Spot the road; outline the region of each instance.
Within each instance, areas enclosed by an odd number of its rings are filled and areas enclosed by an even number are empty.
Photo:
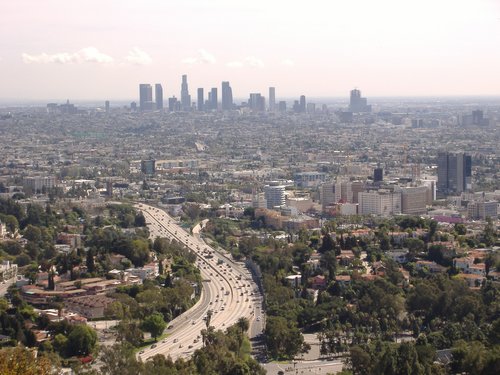
[[[314,360],[316,361],[298,361],[287,363],[275,363],[273,362],[262,365],[266,370],[268,375],[275,375],[282,371],[285,375],[300,374],[315,374],[319,375],[334,374],[341,371],[343,366],[342,362],[338,360],[332,361]]]
[[[16,282],[16,277],[0,282],[0,297],[4,297],[5,296],[7,292],[9,287]]]
[[[164,210],[144,204],[137,204],[136,208],[142,211],[150,231],[151,238],[164,237],[181,243],[185,245],[198,256],[196,263],[200,271],[203,282],[201,295],[199,300],[193,307],[170,322],[167,331],[169,335],[166,339],[142,351],[139,356],[143,361],[157,354],[169,355],[174,361],[180,357],[189,357],[194,351],[202,346],[201,330],[206,328],[205,318],[210,309],[213,313],[210,325],[222,330],[235,323],[241,317],[246,317],[254,328],[253,321],[262,321],[260,307],[262,303],[262,298],[259,294],[257,286],[252,280],[250,272],[240,263],[234,262],[229,255],[215,250],[203,242],[199,235],[195,236],[188,234]]]

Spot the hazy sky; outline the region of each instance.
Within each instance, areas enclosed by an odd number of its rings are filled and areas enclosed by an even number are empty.
[[[165,97],[179,96],[181,75],[187,73],[191,95],[195,97],[197,87],[219,87],[222,80],[230,81],[235,97],[247,97],[249,92],[261,92],[267,97],[267,87],[275,85],[277,96],[347,96],[349,90],[356,86],[367,96],[432,95],[500,95],[500,0],[186,0],[4,0],[0,7],[0,99],[98,99],[137,99],[139,83],[163,83]]]

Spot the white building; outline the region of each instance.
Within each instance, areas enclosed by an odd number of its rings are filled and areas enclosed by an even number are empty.
[[[25,190],[27,189],[34,193],[41,193],[43,189],[49,190],[56,186],[56,178],[53,176],[31,176],[23,178],[23,186]]]
[[[358,196],[359,200],[359,213],[363,215],[368,214],[383,216],[387,216],[401,214],[401,192],[392,192],[388,190],[381,189],[377,191],[360,192]]]
[[[285,199],[286,201],[285,192],[285,185],[265,185],[264,188],[264,192],[265,198],[267,202],[267,208],[272,209],[276,207],[285,205]]]

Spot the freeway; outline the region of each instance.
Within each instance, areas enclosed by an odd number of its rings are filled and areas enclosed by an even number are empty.
[[[209,310],[213,311],[210,325],[223,330],[236,322],[241,317],[246,317],[252,323],[261,321],[261,311],[262,299],[249,271],[241,264],[233,261],[230,257],[215,250],[209,246],[198,236],[193,236],[184,231],[164,210],[145,204],[135,205],[144,215],[149,229],[151,238],[163,237],[182,243],[197,255],[197,264],[203,281],[200,299],[193,307],[170,322],[167,329],[168,337],[162,341],[140,352],[139,356],[143,361],[157,354],[169,355],[174,361],[180,357],[188,357],[197,349],[202,347],[201,330],[206,328],[205,319]]]

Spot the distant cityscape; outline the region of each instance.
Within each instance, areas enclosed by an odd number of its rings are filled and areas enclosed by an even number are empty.
[[[224,330],[227,322],[247,322],[252,354],[269,373],[279,374],[281,364],[267,361],[266,356],[278,357],[283,350],[267,343],[284,332],[299,339],[289,349],[303,361],[287,361],[287,370],[297,367],[318,374],[340,371],[346,363],[323,356],[347,352],[361,332],[370,332],[367,338],[380,339],[381,330],[375,323],[355,328],[365,320],[349,315],[366,301],[350,291],[372,294],[413,302],[414,291],[430,282],[434,289],[443,279],[471,298],[486,288],[498,288],[500,277],[499,209],[500,195],[500,106],[496,100],[367,98],[355,87],[341,100],[312,102],[303,95],[283,101],[276,86],[264,93],[252,91],[245,100],[235,100],[230,82],[222,81],[220,87],[198,88],[192,96],[187,75],[182,75],[178,94],[166,96],[162,84],[140,83],[137,100],[124,104],[107,100],[95,105],[79,105],[69,102],[0,108],[0,284],[0,298],[15,293],[22,306],[36,307],[37,320],[22,328],[2,329],[0,340],[43,347],[53,342],[61,359],[78,355],[53,328],[55,324],[83,325],[97,331],[95,343],[109,350],[125,340],[139,352],[131,355],[148,365],[156,354],[193,361],[195,350],[207,350],[200,338],[204,328]],[[405,339],[413,345],[421,336],[384,303],[373,311],[384,311],[399,329],[385,332],[394,343]],[[330,314],[332,300],[345,308],[346,322],[338,332],[321,326],[323,321],[338,325],[337,314]],[[450,344],[433,347],[437,366],[448,367]],[[270,331],[275,321],[289,321],[289,305],[301,306],[289,326]],[[423,311],[407,302],[399,308],[417,322]],[[348,344],[338,349],[329,340],[339,334]],[[159,322],[158,332],[150,328],[149,316],[156,315]],[[15,327],[20,327],[24,316],[18,313]],[[110,321],[119,332],[107,330]],[[162,338],[147,338],[150,331]],[[134,337],[124,334],[134,327]],[[95,345],[84,352],[95,354]],[[453,319],[441,313],[441,320]]]

